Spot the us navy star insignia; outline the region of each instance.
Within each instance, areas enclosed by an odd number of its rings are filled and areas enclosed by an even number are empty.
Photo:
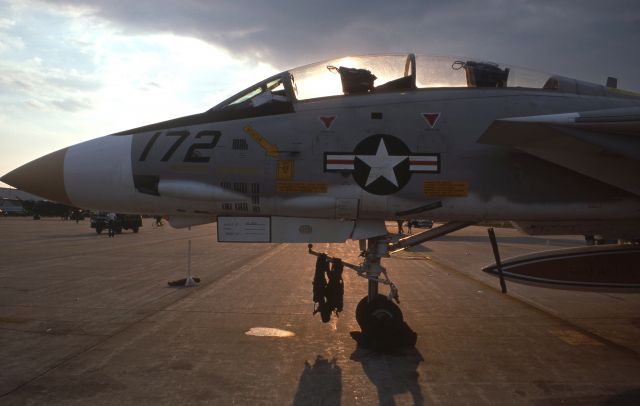
[[[356,145],[352,153],[325,153],[324,168],[326,172],[351,172],[354,179],[358,185],[371,194],[385,195],[395,193],[402,189],[409,182],[412,173],[440,173],[440,154],[424,153],[412,153],[402,140],[394,136],[383,134],[376,134],[366,138]]]
[[[383,138],[381,138],[375,155],[356,155],[356,157],[368,165],[370,169],[365,186],[368,186],[382,176],[398,188],[398,182],[394,170],[395,167],[409,157],[407,156],[391,156],[389,155]]]

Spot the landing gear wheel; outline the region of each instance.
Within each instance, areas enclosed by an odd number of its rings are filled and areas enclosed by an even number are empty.
[[[414,347],[417,340],[417,335],[404,321],[402,313],[399,307],[394,303],[388,300],[386,296],[379,294],[370,304],[368,301],[368,297],[364,297],[359,303],[356,308],[356,319],[361,328],[362,333],[354,336],[360,346],[378,351],[386,351],[398,348]]]
[[[363,332],[379,330],[393,329],[402,326],[404,320],[400,308],[394,303],[388,300],[386,296],[378,294],[370,304],[366,295],[358,304],[356,308],[356,319]]]

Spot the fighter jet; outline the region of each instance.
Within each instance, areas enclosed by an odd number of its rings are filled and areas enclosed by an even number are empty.
[[[217,222],[219,242],[342,242],[348,239],[359,240],[363,258],[360,264],[348,264],[309,248],[308,252],[319,256],[318,260],[350,267],[368,281],[368,294],[359,304],[356,316],[363,330],[374,331],[385,323],[400,323],[403,315],[392,299],[399,296],[380,261],[394,252],[482,221],[511,221],[528,234],[580,234],[611,239],[640,240],[640,95],[617,89],[612,78],[607,86],[473,59],[404,54],[343,57],[300,67],[271,76],[204,112],[116,133],[65,148],[26,164],[4,176],[2,181],[34,194],[72,206],[97,210],[167,216],[174,228]],[[427,217],[445,224],[423,233],[398,240],[390,238],[384,221]],[[389,296],[378,293],[380,283],[389,286]]]

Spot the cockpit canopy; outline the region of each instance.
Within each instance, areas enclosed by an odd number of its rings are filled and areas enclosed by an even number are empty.
[[[293,102],[332,96],[388,92],[391,91],[400,92],[418,89],[441,88],[526,88],[556,90],[581,94],[606,95],[606,87],[539,72],[492,63],[462,58],[417,55],[411,54],[395,54],[393,55],[375,55],[343,57],[300,67],[278,74],[263,81],[228,99],[216,106],[211,110],[233,110],[259,107],[264,109],[267,104],[276,112],[284,109],[278,105],[286,104],[290,106]]]

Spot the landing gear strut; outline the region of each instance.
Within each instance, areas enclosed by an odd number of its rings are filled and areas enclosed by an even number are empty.
[[[390,300],[394,299],[399,303],[399,298],[397,289],[393,283],[389,280],[386,270],[381,264],[382,257],[389,257],[388,245],[390,241],[385,237],[370,238],[366,242],[366,246],[360,255],[365,258],[359,269],[356,269],[360,275],[368,278],[368,296],[369,302],[373,301],[378,295],[378,284],[382,283],[390,286],[390,292],[388,298]],[[382,275],[385,279],[380,279]]]
[[[361,328],[363,333],[378,336],[387,331],[392,331],[402,327],[403,317],[401,310],[393,301],[399,302],[399,296],[397,288],[389,278],[386,270],[381,264],[381,258],[389,256],[388,249],[389,240],[385,237],[368,239],[366,248],[362,253],[364,260],[360,268],[359,274],[368,280],[368,294],[359,303],[356,309],[356,319]],[[387,284],[391,288],[388,296],[379,294],[379,283]]]

